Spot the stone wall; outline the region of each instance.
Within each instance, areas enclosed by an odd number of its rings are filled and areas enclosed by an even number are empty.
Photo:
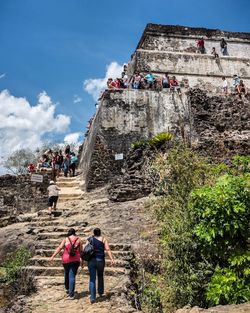
[[[105,185],[108,182],[114,177],[121,174],[123,169],[124,161],[132,143],[141,139],[146,139],[164,131],[168,131],[180,137],[183,131],[189,133],[189,115],[186,95],[184,93],[181,97],[175,93],[168,91],[164,92],[160,92],[145,90],[118,90],[116,91],[106,91],[98,109],[97,115],[94,120],[87,139],[84,144],[80,165],[83,172],[84,188],[88,190]],[[115,160],[116,154],[123,154],[123,160]]]
[[[230,32],[200,28],[195,28],[180,26],[175,26],[148,24],[145,29],[140,41],[129,65],[129,73],[130,75],[137,71],[144,73],[148,71],[161,75],[167,71],[170,75],[175,75],[179,80],[188,79],[190,87],[201,86],[202,81],[210,84],[215,87],[221,87],[221,77],[224,76],[230,80],[234,74],[238,74],[250,88],[250,33],[244,33]],[[197,54],[196,41],[199,37],[204,37],[205,42],[206,54]],[[228,55],[223,56],[220,50],[220,42],[221,38],[225,38],[228,44]],[[211,55],[212,47],[215,47],[220,59],[217,60]]]
[[[10,175],[6,175],[0,176],[0,227],[16,222],[19,215],[29,212],[34,212],[47,207],[47,188],[49,184],[50,174],[41,174],[44,176],[43,183],[30,182],[30,174],[26,175],[20,175],[16,176]]]
[[[180,95],[169,91],[160,92],[147,90],[137,90],[107,91],[100,105],[97,118],[92,125],[89,136],[84,144],[84,149],[81,159],[85,184],[85,189],[89,190],[111,183],[120,187],[116,191],[110,191],[112,200],[130,198],[121,194],[126,190],[132,195],[129,189],[133,188],[140,195],[147,194],[149,189],[144,183],[142,178],[132,172],[127,176],[128,159],[131,143],[141,139],[147,139],[161,132],[167,131],[172,133],[177,138],[188,140],[197,151],[215,158],[219,161],[227,159],[236,154],[246,155],[250,153],[250,117],[249,112],[250,100],[249,96],[241,98],[237,95],[224,96],[199,89],[190,89]],[[123,153],[123,160],[115,160],[115,155]]]

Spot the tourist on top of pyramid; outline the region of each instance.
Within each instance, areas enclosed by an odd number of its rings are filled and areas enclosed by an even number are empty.
[[[220,57],[219,56],[217,52],[216,51],[215,47],[213,47],[211,53],[216,59]]]
[[[107,85],[108,89],[112,89],[116,88],[115,82],[114,82],[112,78],[108,78]]]
[[[165,88],[170,88],[170,81],[168,73],[165,73],[163,77],[162,78],[162,87]]]
[[[237,87],[237,91],[241,97],[242,92],[244,95],[247,95],[247,90],[245,85],[242,79],[241,78],[240,82]]]
[[[201,37],[201,38],[197,40],[197,48],[199,53],[204,54],[205,52],[205,43],[203,37]]]
[[[123,84],[124,88],[128,88],[129,86],[129,79],[127,74],[125,73],[127,72],[122,72],[122,79],[121,77]]]
[[[172,91],[178,91],[176,92],[181,93],[181,89],[180,88],[179,83],[175,76],[173,76],[171,80],[170,78],[170,88],[174,90]]]
[[[141,86],[141,80],[142,78],[140,74],[138,73],[140,72],[135,72],[134,76],[133,74],[132,88],[135,89],[139,89]]]
[[[82,250],[82,243],[80,239],[76,234],[76,232],[74,228],[69,229],[66,239],[65,237],[50,258],[49,261],[52,262],[57,254],[62,250],[64,250],[62,257],[62,264],[64,268],[64,283],[66,291],[69,300],[75,300],[75,279],[80,263],[80,254]]]
[[[236,92],[239,90],[237,88],[240,83],[240,79],[236,73],[234,76],[233,74],[233,86]]]
[[[98,279],[97,284],[97,290],[100,297],[104,294],[104,278],[105,256],[105,251],[107,252],[109,257],[111,261],[111,265],[114,265],[115,262],[107,240],[101,235],[101,231],[99,228],[95,228],[93,232],[93,236],[88,238],[81,255],[83,260],[87,260],[84,257],[86,248],[90,243],[93,247],[93,254],[87,258],[88,260],[89,280],[89,284],[90,302],[91,304],[95,301],[96,297],[96,275]],[[83,261],[82,264],[83,267]]]
[[[146,74],[144,78],[147,84],[147,88],[153,89],[152,88],[154,87],[156,79],[154,75],[150,72],[148,72],[147,76]]]
[[[222,84],[221,89],[222,87],[222,91],[224,94],[228,94],[228,83],[225,77],[222,77]]]
[[[220,43],[221,51],[223,55],[228,55],[227,47],[227,43],[224,38],[222,38]]]

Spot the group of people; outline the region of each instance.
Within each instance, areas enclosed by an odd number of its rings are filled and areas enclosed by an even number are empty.
[[[168,73],[165,73],[164,76],[157,76],[149,72],[144,75],[138,72],[135,72],[130,81],[128,79],[126,74],[126,79],[125,84],[122,79],[118,78],[114,80],[111,78],[108,79],[107,84],[108,89],[116,89],[132,87],[132,89],[142,89],[161,90],[165,88],[170,88],[170,90],[176,91],[180,93],[181,92],[180,85],[178,81],[175,76],[170,77]]]
[[[201,37],[201,38],[197,40],[197,52],[203,54],[207,53],[206,52],[205,46],[205,42],[203,37]],[[226,40],[223,37],[220,42],[220,49],[223,56],[228,55],[227,44]],[[219,58],[219,54],[217,52],[215,47],[212,47],[212,49],[211,53],[215,58]]]
[[[85,249],[87,245],[91,244],[93,248],[93,253],[91,257],[87,262],[87,265],[89,273],[89,292],[90,296],[89,300],[92,305],[96,299],[96,290],[101,298],[104,294],[104,278],[105,256],[105,251],[106,251],[110,259],[112,266],[115,263],[109,244],[106,238],[102,236],[100,228],[95,228],[93,232],[93,236],[88,238],[85,243],[76,235],[75,229],[71,228],[68,232],[67,237],[62,240],[62,241],[50,258],[50,262],[52,262],[56,256],[63,250],[62,258],[61,258],[64,269],[64,283],[67,295],[69,300],[75,300],[75,288],[76,276],[78,269],[80,265],[84,268],[84,263],[85,261],[81,259],[82,253]],[[97,289],[96,286],[96,275],[97,277]]]
[[[28,167],[28,172],[33,173],[31,172],[39,171],[43,169],[48,169],[48,168],[52,169],[52,179],[56,179],[59,175],[62,170],[63,172],[65,177],[67,177],[69,173],[71,176],[75,176],[75,172],[78,161],[78,159],[74,152],[70,150],[70,145],[67,145],[63,153],[62,150],[56,151],[52,151],[52,149],[50,149],[43,153],[38,162],[36,167],[34,164],[29,164]]]
[[[235,74],[233,77],[233,87],[235,92],[241,97],[243,95],[247,96],[247,89],[244,82],[239,76]],[[223,94],[228,94],[228,82],[226,78],[227,77],[222,77],[222,86],[221,86]]]

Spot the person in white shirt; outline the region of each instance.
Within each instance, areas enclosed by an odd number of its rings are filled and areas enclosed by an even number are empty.
[[[223,94],[228,94],[228,83],[225,77],[222,77],[222,88],[221,86]]]
[[[49,205],[48,209],[50,218],[53,213],[52,210],[56,210],[56,206],[58,199],[58,197],[60,189],[55,183],[53,180],[51,180],[47,189],[49,193],[48,205]]]

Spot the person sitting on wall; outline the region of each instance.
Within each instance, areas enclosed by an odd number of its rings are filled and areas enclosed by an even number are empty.
[[[197,47],[198,53],[204,54],[205,52],[205,43],[203,37],[201,37],[201,38],[197,40]]]
[[[152,89],[154,87],[156,80],[154,75],[150,72],[144,77],[144,78],[147,84],[147,88]]]
[[[238,92],[238,86],[240,83],[240,77],[239,79],[238,75],[234,74],[236,75],[233,75],[233,86],[235,91]]]
[[[241,98],[241,94],[244,94],[246,97],[247,93],[247,90],[245,85],[242,79],[241,78],[239,85],[237,87],[238,94],[239,94]]]
[[[27,168],[28,172],[30,173],[34,173],[36,170],[34,164],[30,163]]]
[[[216,59],[220,58],[219,57],[218,53],[216,51],[215,47],[213,47],[211,53],[214,57]]]
[[[228,55],[227,48],[227,43],[224,38],[222,38],[220,43],[221,51],[223,55]]]
[[[225,77],[222,77],[222,88],[221,86],[223,94],[226,94],[227,96],[228,92],[228,83]]]
[[[122,88],[128,88],[129,87],[129,83],[128,74],[127,76],[126,72],[123,71],[122,74],[122,79],[121,77],[123,84],[124,87]]]
[[[132,82],[133,89],[139,89],[141,86],[141,80],[142,78],[140,74],[138,73],[140,72],[136,72],[133,77],[133,84]]]
[[[114,82],[115,86],[115,88],[116,88],[120,89],[121,87],[121,83],[119,78],[116,78]]]
[[[168,74],[169,73],[165,73],[162,79],[162,87],[165,88],[170,88],[170,80]]]
[[[115,89],[116,87],[116,85],[112,78],[108,78],[107,85],[108,89]]]
[[[171,80],[170,78],[170,87],[174,92],[177,91],[179,93],[181,93],[181,89],[180,88],[179,83],[175,76],[173,76]]]

